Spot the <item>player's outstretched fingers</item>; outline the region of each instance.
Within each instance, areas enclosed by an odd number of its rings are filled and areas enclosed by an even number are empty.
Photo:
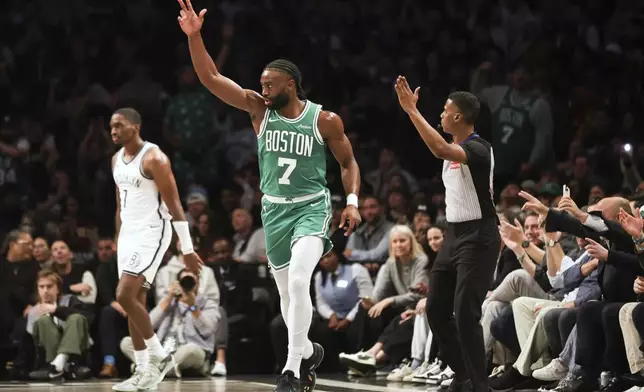
[[[354,233],[353,232],[356,226],[356,222],[353,220],[349,220],[349,227],[347,233],[348,234]]]
[[[186,11],[188,10],[185,3],[184,4],[184,0],[177,0],[177,1],[179,4],[182,10],[182,11]]]
[[[193,7],[190,0],[185,0],[186,2],[187,7],[188,11],[193,11]]]

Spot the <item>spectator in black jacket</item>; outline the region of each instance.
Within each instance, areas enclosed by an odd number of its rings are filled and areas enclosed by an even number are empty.
[[[616,220],[618,212],[623,209],[630,212],[630,203],[625,199],[614,197],[602,199],[585,213],[579,209],[572,199],[564,197],[559,205],[561,211],[549,209],[542,204],[530,199],[528,208],[538,212],[546,224],[546,232],[562,231],[581,238],[588,238],[599,243],[603,242],[602,237],[610,243],[607,260],[599,264],[598,269],[600,286],[602,290],[602,298],[607,301],[624,302],[630,302],[635,300],[635,295],[632,290],[632,282],[640,272],[640,268],[637,256],[633,255],[634,250],[632,237],[626,232]],[[533,197],[523,191],[521,194],[528,199]]]
[[[32,259],[32,247],[33,241],[31,235],[25,232],[13,231],[6,236],[3,248],[4,259],[0,259],[0,315],[0,366],[4,367],[4,362],[12,358],[3,358],[9,352],[5,349],[13,345],[13,341],[9,338],[19,322],[28,312],[34,298],[34,289],[39,266],[37,262]],[[24,325],[17,329],[24,330]]]
[[[232,246],[230,241],[226,238],[221,237],[213,241],[212,252],[207,260],[206,265],[214,271],[215,277],[220,289],[220,305],[224,307],[229,317],[238,314],[245,314],[252,300],[252,283],[250,278],[252,269],[248,266],[233,260],[232,255]]]
[[[116,356],[119,351],[119,344],[122,338],[128,334],[128,329],[127,314],[120,304],[116,300],[115,295],[119,277],[117,264],[114,249],[114,241],[110,238],[106,237],[101,239],[98,244],[97,258],[99,263],[97,269],[96,275],[97,295],[97,304],[100,308],[100,323],[98,327],[100,339],[100,346],[103,359],[103,366],[98,377],[111,378],[117,378],[118,374],[116,366]]]
[[[31,379],[42,380],[49,380],[60,379],[66,372],[72,379],[83,379],[90,375],[90,369],[81,365],[81,356],[85,354],[89,344],[89,317],[91,313],[86,311],[86,305],[73,295],[62,295],[62,278],[54,272],[49,270],[39,272],[37,281],[38,301],[36,305],[30,309],[28,317],[27,330],[33,337],[37,347],[44,351],[45,367],[30,374]]]
[[[248,313],[253,302],[252,283],[252,267],[235,261],[232,256],[232,244],[227,238],[221,237],[213,241],[212,250],[206,263],[214,272],[216,280],[219,285],[222,320],[216,336],[216,361],[210,373],[215,376],[225,376],[227,372],[226,365],[226,352],[228,345],[228,326],[235,326],[231,329],[235,336],[242,337],[248,334],[250,325],[257,321],[251,319]]]
[[[586,213],[582,212],[570,198],[563,197],[559,206],[562,211],[550,210],[529,194],[523,192],[519,194],[528,201],[524,207],[537,212],[546,224],[546,231],[564,231],[582,238],[588,239],[590,243],[587,247],[588,253],[600,260],[598,269],[599,279],[603,301],[595,301],[584,304],[579,310],[577,318],[577,331],[575,361],[577,366],[569,369],[568,374],[558,383],[560,387],[572,392],[589,388],[596,388],[597,379],[604,363],[617,375],[628,372],[623,339],[619,324],[619,311],[625,302],[635,301],[635,295],[632,289],[632,283],[643,271],[634,252],[633,239],[617,221],[619,211],[627,211],[631,215],[631,207],[627,200],[616,197],[602,199]],[[611,384],[621,382],[617,377],[612,380]],[[609,246],[605,247],[601,245],[604,240],[608,241]],[[608,385],[609,389],[621,386],[616,385]]]
[[[85,269],[80,265],[72,263],[74,256],[69,247],[63,240],[53,242],[51,249],[54,261],[52,268],[54,272],[60,275],[63,280],[62,293],[75,295],[83,302],[90,304],[95,304],[97,296],[97,290],[95,278],[91,272]]]

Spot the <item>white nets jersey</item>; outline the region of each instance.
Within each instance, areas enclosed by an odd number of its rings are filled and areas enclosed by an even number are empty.
[[[151,226],[157,225],[163,221],[172,219],[167,207],[163,201],[154,181],[143,173],[142,161],[147,152],[153,148],[158,148],[154,143],[145,142],[142,148],[130,162],[125,161],[123,147],[117,154],[113,171],[114,180],[119,192],[120,204],[121,231],[132,232],[137,232]]]
[[[172,239],[171,216],[153,180],[143,175],[142,161],[148,151],[158,146],[146,142],[136,156],[129,162],[124,161],[123,148],[117,154],[112,175],[119,190],[121,227],[119,232],[117,256],[118,273],[119,277],[125,274],[136,276],[144,276],[143,287],[150,287],[159,268]]]

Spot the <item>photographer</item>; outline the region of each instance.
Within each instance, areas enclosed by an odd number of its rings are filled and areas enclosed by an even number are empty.
[[[165,349],[174,355],[175,361],[174,375],[181,378],[181,371],[189,370],[201,375],[206,374],[209,364],[209,360],[215,345],[215,337],[220,318],[218,304],[213,300],[198,293],[199,287],[199,277],[183,268],[177,275],[177,281],[170,288],[169,292],[150,313],[151,322]],[[126,336],[121,343],[121,350],[128,358],[134,362],[134,350],[131,338]]]

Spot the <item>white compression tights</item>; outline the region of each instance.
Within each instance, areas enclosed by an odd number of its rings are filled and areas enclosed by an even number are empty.
[[[310,284],[313,272],[322,255],[324,248],[322,238],[311,236],[299,238],[292,247],[290,264],[288,268],[272,272],[281,298],[281,312],[288,329],[288,338],[289,342],[287,362],[283,372],[289,370],[293,372],[296,378],[300,378],[299,372],[302,358],[309,358],[313,353],[313,347],[308,338],[308,334],[312,318],[313,307],[310,292]]]

